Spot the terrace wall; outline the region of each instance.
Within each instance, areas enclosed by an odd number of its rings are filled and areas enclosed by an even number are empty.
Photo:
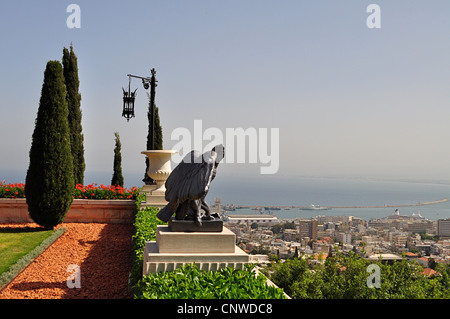
[[[106,223],[121,223],[130,224],[134,222],[135,204],[135,200],[100,200],[74,199],[74,200],[65,218],[64,222],[69,223],[85,223],[89,222]],[[34,222],[29,216],[26,199],[0,199],[0,223],[17,223]]]

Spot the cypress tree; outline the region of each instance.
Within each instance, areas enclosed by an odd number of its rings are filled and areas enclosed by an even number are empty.
[[[84,137],[82,133],[82,127],[81,123],[82,119],[81,104],[81,95],[79,92],[79,83],[77,59],[71,44],[70,51],[66,48],[63,49],[63,66],[65,83],[67,91],[67,100],[69,112],[68,118],[70,131],[71,151],[73,159],[73,167],[75,184],[84,184],[84,179],[85,164],[84,155],[84,147],[83,145]]]
[[[47,229],[51,229],[58,224],[62,223],[73,201],[74,182],[73,175],[73,165],[71,153],[66,95],[62,65],[59,61],[49,61],[45,69],[40,101],[32,139],[32,143],[29,155],[30,159],[26,177],[25,195],[30,216],[33,221]]]
[[[111,185],[122,186],[123,188],[124,183],[124,179],[122,174],[121,159],[121,146],[120,137],[118,132],[115,132],[115,145],[114,154],[113,171],[113,175],[111,183]]]
[[[158,107],[155,106],[155,122],[154,141],[154,146],[155,150],[162,150],[163,148],[163,143],[162,128],[160,122],[159,111]]]
[[[154,150],[163,150],[163,142],[162,127],[160,124],[159,111],[157,106],[155,104],[155,116],[154,139]],[[148,119],[148,129],[147,142],[146,149],[151,151],[151,143],[150,139],[151,127],[151,123],[152,117],[150,109],[150,102],[147,115]],[[148,176],[147,172],[149,168],[149,160],[147,156],[145,160],[146,162],[146,170],[144,176],[143,182],[148,185],[152,184],[155,182]],[[148,97],[150,101],[150,96],[148,96]]]

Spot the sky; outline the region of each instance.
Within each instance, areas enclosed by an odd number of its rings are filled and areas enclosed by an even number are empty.
[[[195,123],[201,123],[203,132],[210,128],[225,135],[227,129],[255,129],[261,148],[262,130],[280,132],[277,139],[267,141],[267,147],[277,153],[270,158],[278,163],[274,174],[261,175],[262,157],[258,157],[256,163],[234,163],[230,160],[220,165],[220,178],[235,180],[241,178],[265,183],[308,176],[426,180],[450,180],[450,91],[448,87],[450,80],[450,2],[444,0],[414,1],[350,0],[346,1],[256,0],[223,1],[191,0],[120,1],[46,0],[40,1],[2,0],[0,4],[0,37],[2,41],[0,53],[0,179],[9,182],[24,182],[29,162],[29,153],[46,63],[50,60],[61,60],[63,48],[72,45],[78,60],[86,167],[85,183],[110,184],[113,166],[114,132],[119,132],[122,144],[122,166],[126,186],[141,186],[145,168],[145,157],[140,152],[146,149],[148,96],[139,80],[133,79],[130,86],[138,91],[135,105],[136,117],[127,122],[122,116],[122,88],[128,85],[128,74],[150,76],[150,68],[156,68],[158,84],[156,95],[164,138],[164,149],[172,149],[181,143],[172,135],[183,127],[193,135]],[[80,28],[69,28],[67,7],[73,3],[80,7]],[[380,28],[369,28],[367,6],[378,3]],[[202,148],[210,142],[202,139]]]

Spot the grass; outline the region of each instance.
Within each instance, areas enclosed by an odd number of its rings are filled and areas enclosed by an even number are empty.
[[[43,231],[42,229],[24,228],[5,228],[0,230],[0,274],[6,271],[21,258],[38,246],[42,241],[50,236],[55,231]]]
[[[46,231],[41,228],[36,228],[25,227],[21,228],[0,228],[0,289],[11,280],[35,258],[38,256],[65,231],[65,228],[60,228],[57,230],[48,230]]]

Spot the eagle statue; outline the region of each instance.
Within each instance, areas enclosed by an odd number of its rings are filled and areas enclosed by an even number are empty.
[[[211,183],[216,175],[216,171],[220,161],[224,158],[224,146],[221,144],[216,146],[210,151],[203,153],[194,150],[187,154],[174,170],[170,174],[165,184],[166,187],[165,200],[169,203],[158,212],[157,216],[161,221],[167,222],[175,212],[175,220],[193,220],[197,225],[202,226],[202,220],[207,220],[211,219],[211,213],[208,205],[205,200],[205,198],[210,188]]]

